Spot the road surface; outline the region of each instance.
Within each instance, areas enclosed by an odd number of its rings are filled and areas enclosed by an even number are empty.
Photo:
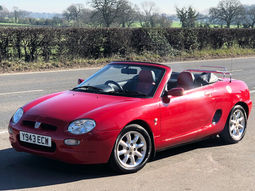
[[[38,97],[51,93],[73,88],[77,83],[77,78],[86,78],[99,69],[80,69],[77,70],[12,74],[8,74],[0,75],[0,186],[0,190],[59,190],[63,191],[68,190],[128,190],[132,191],[137,190],[181,190],[185,191],[210,190],[245,190],[250,191],[255,190],[255,133],[254,106],[249,121],[247,134],[243,141],[238,144],[232,145],[225,145],[218,139],[209,140],[173,149],[158,153],[157,157],[146,165],[144,169],[134,174],[124,175],[116,174],[106,165],[70,165],[24,153],[18,153],[11,148],[8,140],[7,127],[10,118],[17,108],[30,101]],[[253,103],[255,103],[255,58],[242,58],[238,59],[230,59],[203,61],[172,63],[169,64],[174,70],[181,71],[188,68],[197,68],[201,65],[218,65],[226,67],[233,72],[233,78],[244,80],[248,85],[251,91]]]

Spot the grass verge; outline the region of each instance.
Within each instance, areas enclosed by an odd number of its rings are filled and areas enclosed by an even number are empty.
[[[129,61],[133,60],[137,61],[154,62],[170,62],[174,61],[197,60],[215,59],[224,58],[229,58],[247,56],[255,56],[255,49],[231,48],[225,48],[221,49],[211,49],[197,50],[190,52],[183,51],[178,53],[178,55],[172,56],[168,56],[162,57],[154,53],[146,52],[141,55],[135,54],[131,54],[127,56],[123,57],[117,55],[110,58],[90,59],[83,59],[65,60],[59,61],[41,62],[37,62],[29,63],[22,61],[4,61],[0,62],[0,73],[18,72],[33,71],[43,71],[60,69],[64,69],[92,67],[100,67],[112,61],[122,61],[126,60]]]

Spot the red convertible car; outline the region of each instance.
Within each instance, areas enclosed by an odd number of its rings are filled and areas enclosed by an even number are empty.
[[[9,126],[9,137],[12,147],[19,151],[31,153],[63,161],[68,163],[85,164],[109,163],[116,169],[124,173],[131,173],[140,170],[156,152],[175,146],[209,137],[218,134],[226,143],[237,143],[244,137],[247,125],[247,119],[251,111],[252,103],[247,85],[242,81],[226,78],[230,73],[211,69],[207,70],[186,70],[180,73],[172,71],[170,67],[161,64],[134,62],[112,62],[86,80],[79,80],[79,85],[71,90],[56,93],[39,98],[18,109],[11,119]]]

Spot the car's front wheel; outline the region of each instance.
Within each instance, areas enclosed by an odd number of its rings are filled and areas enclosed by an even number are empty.
[[[111,160],[111,164],[113,168],[123,173],[132,173],[136,172],[142,168],[143,168],[146,163],[150,157],[152,149],[152,145],[150,136],[146,130],[141,126],[137,124],[132,124],[125,127],[120,134],[117,139],[112,153]]]
[[[230,144],[239,142],[240,141],[241,141],[244,136],[246,131],[247,121],[247,116],[245,111],[242,106],[238,105],[236,105],[231,111],[229,115],[224,129],[221,133],[220,135],[226,143],[230,143]]]

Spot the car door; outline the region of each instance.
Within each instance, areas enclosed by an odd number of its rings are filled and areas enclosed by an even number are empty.
[[[161,114],[161,141],[162,147],[167,147],[173,145],[190,141],[197,138],[203,137],[203,128],[205,128],[212,123],[215,108],[215,104],[212,96],[214,89],[213,85],[209,85],[205,86],[190,90],[185,91],[183,96],[176,97],[170,96],[170,102],[167,104],[162,101],[160,106]]]

